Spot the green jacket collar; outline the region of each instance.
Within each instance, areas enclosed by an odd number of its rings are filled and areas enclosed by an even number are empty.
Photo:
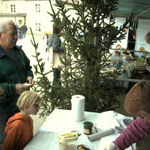
[[[2,57],[6,55],[7,55],[7,54],[3,48],[2,48],[0,44],[0,57]],[[21,50],[22,48],[22,46],[14,46],[14,50]]]

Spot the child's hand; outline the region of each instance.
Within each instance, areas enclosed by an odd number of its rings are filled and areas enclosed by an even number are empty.
[[[110,144],[103,149],[104,150],[119,150],[119,148],[114,144],[112,143]]]

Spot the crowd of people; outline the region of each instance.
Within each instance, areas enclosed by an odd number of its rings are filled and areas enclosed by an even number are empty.
[[[22,48],[16,45],[18,38],[18,34],[17,27],[13,21],[9,20],[0,23],[0,83],[0,144],[0,150],[23,150],[27,143],[32,139],[33,135],[33,121],[30,116],[31,114],[35,115],[38,113],[42,100],[40,96],[36,93],[29,89],[34,86],[34,82],[32,68],[29,60]],[[129,114],[137,116],[135,120],[121,133],[122,134],[104,149],[106,150],[123,150],[128,147],[132,144],[150,135],[150,93],[149,91],[150,87],[150,83],[145,82],[141,82],[134,85],[126,95],[125,104],[125,109]],[[59,58],[64,52],[64,50],[61,46],[60,31],[58,27],[54,24],[53,30],[53,34],[49,37],[48,42],[48,47],[49,55],[51,51],[53,59],[57,59],[53,55],[57,54]],[[54,72],[54,83],[57,82],[60,84],[60,74],[61,70],[57,67],[61,64],[53,68]],[[150,32],[144,37],[148,44],[150,40]]]

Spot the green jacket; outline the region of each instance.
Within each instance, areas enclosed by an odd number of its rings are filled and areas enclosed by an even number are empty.
[[[22,49],[19,47],[15,46],[14,49],[14,57],[9,56],[4,49],[0,46],[0,86],[3,90],[4,92],[3,97],[4,98],[0,99],[0,112],[10,112],[13,110],[17,109],[16,103],[19,96],[19,95],[16,94],[15,85],[18,83],[25,83],[28,76],[33,77],[33,73],[31,69],[30,62],[29,60]]]

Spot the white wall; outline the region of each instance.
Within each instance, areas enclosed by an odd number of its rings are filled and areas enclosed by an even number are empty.
[[[3,5],[2,0],[0,0],[0,12],[1,14],[3,9],[2,8],[3,6],[2,7],[2,3]]]
[[[150,20],[144,19],[139,19],[138,22],[138,26],[136,34],[136,41],[135,50],[140,51],[138,50],[142,47],[144,47],[146,51],[150,52],[150,45],[146,43],[145,39],[144,39],[146,34],[149,32],[150,32]],[[139,56],[143,54],[141,53],[136,52],[135,54]]]
[[[112,48],[116,48],[116,45],[120,44],[122,48],[126,49],[127,48],[128,34],[128,32],[125,36],[125,39],[124,39],[120,41],[119,41],[112,46]],[[125,23],[126,19],[127,18],[115,18],[115,26],[121,27],[119,26],[121,26]]]

